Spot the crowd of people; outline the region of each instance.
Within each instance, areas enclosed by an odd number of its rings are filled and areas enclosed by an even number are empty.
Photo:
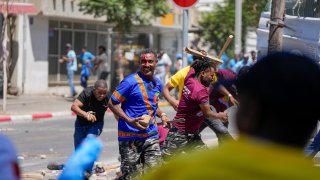
[[[184,68],[180,67],[172,77],[165,79],[172,63],[166,52],[157,53],[151,49],[144,49],[139,56],[139,70],[123,79],[114,92],[109,94],[105,80],[97,80],[93,87],[86,87],[73,103],[71,109],[77,114],[74,137],[75,157],[81,152],[81,142],[88,136],[99,136],[102,132],[104,124],[104,114],[108,107],[113,113],[118,123],[118,136],[121,174],[117,179],[131,179],[135,178],[150,179],[232,179],[236,178],[249,179],[316,179],[320,177],[320,171],[314,166],[311,160],[302,156],[302,152],[315,128],[320,117],[316,103],[320,98],[320,68],[318,64],[306,57],[283,52],[269,55],[257,61],[255,52],[251,52],[251,59],[248,54],[243,55],[237,54],[234,59],[229,60],[225,58],[222,65],[206,57],[206,52],[202,52],[203,56],[193,58],[193,62]],[[202,140],[200,133],[205,127],[209,127],[217,136],[222,146],[217,149],[209,150]],[[239,132],[239,138],[234,139],[228,131],[228,114],[223,111],[232,106],[238,106],[236,121]],[[158,104],[161,96],[165,98],[176,112],[175,117],[170,117],[160,109]],[[319,149],[319,132],[314,141],[306,150],[307,156],[314,156]],[[74,68],[75,54],[68,45],[68,54],[64,59],[69,69]],[[89,66],[87,60],[97,58],[87,54],[84,47],[82,58],[82,69]],[[95,157],[85,167],[79,177],[91,174]],[[180,94],[176,97],[169,93],[175,88]],[[68,171],[68,167],[63,170]]]
[[[85,46],[82,47],[80,55],[79,54],[80,63],[78,64],[76,52],[73,49],[71,44],[67,43],[65,46],[67,54],[60,59],[59,60],[60,63],[66,63],[67,75],[68,82],[70,89],[70,93],[71,97],[76,97],[77,93],[75,89],[74,83],[74,75],[75,73],[78,69],[78,67],[81,68],[80,77],[80,83],[83,88],[87,88],[88,84],[87,82],[90,77],[91,73],[94,72],[96,73],[97,80],[107,80],[109,73],[109,66],[106,53],[106,48],[102,45],[101,44],[98,48],[98,55],[94,55],[90,52],[89,52]]]

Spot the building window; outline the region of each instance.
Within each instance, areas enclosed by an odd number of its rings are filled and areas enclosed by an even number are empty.
[[[70,4],[71,2],[71,11],[74,12],[74,2],[75,1],[71,0]]]
[[[62,0],[62,10],[65,11],[65,0]]]
[[[56,0],[52,0],[53,5],[52,3],[53,7],[53,10],[56,10]]]

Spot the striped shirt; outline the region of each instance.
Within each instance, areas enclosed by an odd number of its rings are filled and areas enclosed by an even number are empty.
[[[160,95],[162,91],[162,86],[161,82],[158,78],[154,77],[154,81],[150,81],[138,72],[128,76],[124,79],[113,93],[111,97],[114,102],[120,104],[121,102],[121,107],[128,117],[133,118],[139,117],[146,114],[151,116],[151,122],[149,127],[145,130],[140,130],[134,127],[121,118],[119,118],[118,125],[118,140],[131,140],[153,138],[158,138],[158,128],[156,122],[156,110],[158,107],[159,94]]]

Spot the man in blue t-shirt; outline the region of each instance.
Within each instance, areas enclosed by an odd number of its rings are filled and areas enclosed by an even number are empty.
[[[108,105],[115,115],[119,117],[118,122],[118,132],[119,148],[121,159],[121,169],[122,175],[119,179],[128,179],[132,178],[133,173],[137,173],[138,169],[137,164],[142,163],[144,167],[151,167],[157,165],[157,164],[161,158],[159,143],[158,129],[156,121],[156,116],[161,117],[161,119],[165,124],[168,119],[167,115],[158,108],[158,104],[159,96],[162,91],[162,85],[160,80],[154,76],[154,71],[157,64],[156,53],[150,49],[146,49],[142,51],[140,58],[140,71],[128,76],[124,79],[113,93],[109,101]],[[144,119],[142,115],[149,115],[151,118],[149,122],[150,123],[148,127],[143,126],[138,122]]]
[[[94,62],[95,57],[94,55],[86,50],[86,47],[83,47],[81,51],[82,51],[81,56],[80,54],[82,68],[81,71],[81,77],[80,75],[81,86],[84,88],[88,87],[87,86],[87,80],[89,79],[90,75],[90,69],[93,67],[92,62],[93,60]]]

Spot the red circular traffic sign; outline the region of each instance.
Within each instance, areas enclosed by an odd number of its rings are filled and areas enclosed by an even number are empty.
[[[189,8],[196,4],[198,1],[199,0],[173,0],[173,1],[178,7],[186,9],[187,8]]]

